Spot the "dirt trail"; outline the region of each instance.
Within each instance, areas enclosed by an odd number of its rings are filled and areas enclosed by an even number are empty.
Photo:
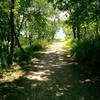
[[[40,80],[44,80],[44,81],[48,80],[48,74],[49,74],[53,71],[50,71],[58,68],[61,68],[61,66],[66,64],[66,61],[64,61],[64,51],[63,46],[64,48],[64,43],[62,42],[55,42],[45,51],[41,52],[42,54],[41,59],[40,57],[39,61],[36,62],[38,63],[33,66],[38,70],[37,72],[31,71],[31,73],[28,72],[28,73],[25,77],[32,79]]]
[[[100,88],[97,86],[88,81],[85,83],[80,80],[85,80],[85,76],[84,78],[81,77],[82,73],[80,73],[76,64],[69,59],[71,58],[65,58],[64,56],[64,52],[65,50],[63,48],[64,43],[62,42],[54,42],[46,51],[42,52],[41,51],[41,55],[40,59],[36,59],[36,63],[35,64],[31,64],[29,68],[29,66],[25,66],[29,69],[25,70],[25,74],[20,78],[11,83],[10,91],[8,88],[8,93],[7,93],[4,95],[3,93],[4,99],[0,99],[1,100],[100,100],[99,93]],[[4,92],[6,91],[5,89]]]

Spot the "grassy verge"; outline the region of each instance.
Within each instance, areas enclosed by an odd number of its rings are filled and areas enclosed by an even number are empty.
[[[72,39],[74,38],[68,37],[67,36],[65,43],[66,55],[68,54],[75,60],[73,61],[78,63],[78,66],[77,66],[81,73],[87,74],[83,76],[89,76],[94,78],[98,80],[99,80],[100,76],[100,51],[99,53],[100,49],[100,37],[92,38],[83,39],[79,41]]]
[[[0,84],[7,82],[10,82],[15,80],[22,76],[26,70],[32,68],[30,67],[34,65],[33,64],[37,62],[41,55],[41,51],[44,50],[49,46],[50,42],[48,42],[48,41],[44,39],[45,40],[41,39],[43,40],[33,40],[33,41],[32,45],[28,45],[25,40],[22,41],[21,39],[21,43],[23,44],[21,44],[25,51],[24,53],[19,50],[21,49],[16,48],[15,52],[14,53],[14,60],[13,64],[9,67],[5,66],[6,67],[0,66]]]

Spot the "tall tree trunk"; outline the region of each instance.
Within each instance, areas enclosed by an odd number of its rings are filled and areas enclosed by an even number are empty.
[[[87,33],[87,29],[88,28],[84,27],[84,31],[85,31],[84,35],[88,34]]]
[[[96,35],[99,36],[99,34],[98,29],[99,31],[98,25],[98,21],[96,21]]]
[[[16,34],[15,32],[14,34],[15,38],[18,45],[18,46],[23,53],[25,53],[24,49],[22,47]]]
[[[72,27],[73,33],[73,35],[76,40],[76,30],[75,26]]]
[[[81,26],[77,25],[77,37],[79,41],[80,39],[80,27]]]
[[[31,47],[32,44],[32,33],[29,33],[29,43]]]
[[[21,31],[22,27],[25,20],[25,17],[23,16],[22,20],[21,22],[20,25],[17,25],[18,28],[16,33],[14,33],[15,39],[16,39],[16,42],[18,46],[22,52],[25,53],[24,49],[22,47],[19,40],[18,37],[20,35],[20,31]],[[18,33],[16,34],[16,33]],[[20,19],[19,19],[20,20]],[[19,26],[19,27],[18,26]]]
[[[13,13],[14,7],[14,1],[16,0],[11,0],[10,15],[10,23],[11,35],[11,41],[10,54],[11,54],[10,57],[10,64],[12,64],[13,58],[14,46],[14,35],[15,31],[14,20],[14,11]]]
[[[76,20],[77,22],[76,23],[77,35],[78,40],[80,40],[80,27],[79,18],[77,14],[76,16]]]
[[[99,33],[99,27],[98,20],[99,8],[99,0],[96,0],[96,34],[98,37]]]

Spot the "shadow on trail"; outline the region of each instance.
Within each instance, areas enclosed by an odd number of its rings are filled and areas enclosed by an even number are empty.
[[[24,74],[23,76],[16,80],[15,81],[4,84],[3,88],[0,88],[0,100],[100,100],[99,91],[100,89],[99,82],[92,79],[91,80],[91,76],[89,77],[83,73],[79,71],[79,68],[77,64],[70,59],[72,58],[64,58],[64,56],[63,52],[56,51],[52,52],[46,52],[41,54],[41,57],[38,61],[37,59],[37,63],[33,64],[28,63],[22,66],[23,68]],[[27,69],[24,70],[24,67],[25,68]]]

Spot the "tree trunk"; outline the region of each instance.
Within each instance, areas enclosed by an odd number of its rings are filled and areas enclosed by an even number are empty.
[[[11,40],[10,53],[10,62],[8,63],[12,64],[13,58],[14,46],[14,35],[15,31],[14,27],[15,29],[14,22],[14,11],[13,13],[14,7],[14,0],[11,0],[11,4],[10,13],[10,23],[11,35]]]
[[[98,37],[99,33],[98,29],[99,30],[98,26],[99,28],[98,22],[98,18],[97,9],[96,11],[96,34]]]
[[[73,31],[73,35],[76,40],[76,29],[73,25],[72,29]]]
[[[19,40],[15,32],[14,34],[15,38],[18,45],[18,46],[23,53],[25,53],[24,49],[21,47]]]
[[[25,17],[23,16],[23,18],[21,22],[20,25],[17,25],[17,27],[19,26],[19,28],[18,28],[16,33],[14,33],[15,38],[17,43],[17,44],[21,51],[24,53],[25,53],[24,49],[22,47],[19,40],[18,37],[20,35],[20,31],[21,31],[24,22],[25,20]],[[16,33],[18,33],[16,34]],[[19,20],[20,20],[20,19]]]
[[[98,22],[96,22],[96,35],[99,36],[99,35],[98,28],[99,30],[98,26]]]
[[[87,29],[88,28],[84,27],[84,35],[83,33],[84,37],[85,38],[87,33]]]
[[[33,34],[29,33],[29,41],[30,47],[32,44],[32,35]]]
[[[99,8],[99,0],[97,0],[96,3],[96,33],[97,37],[99,34],[99,27],[98,20]]]
[[[80,27],[81,26],[77,25],[77,37],[79,41],[80,39]]]

